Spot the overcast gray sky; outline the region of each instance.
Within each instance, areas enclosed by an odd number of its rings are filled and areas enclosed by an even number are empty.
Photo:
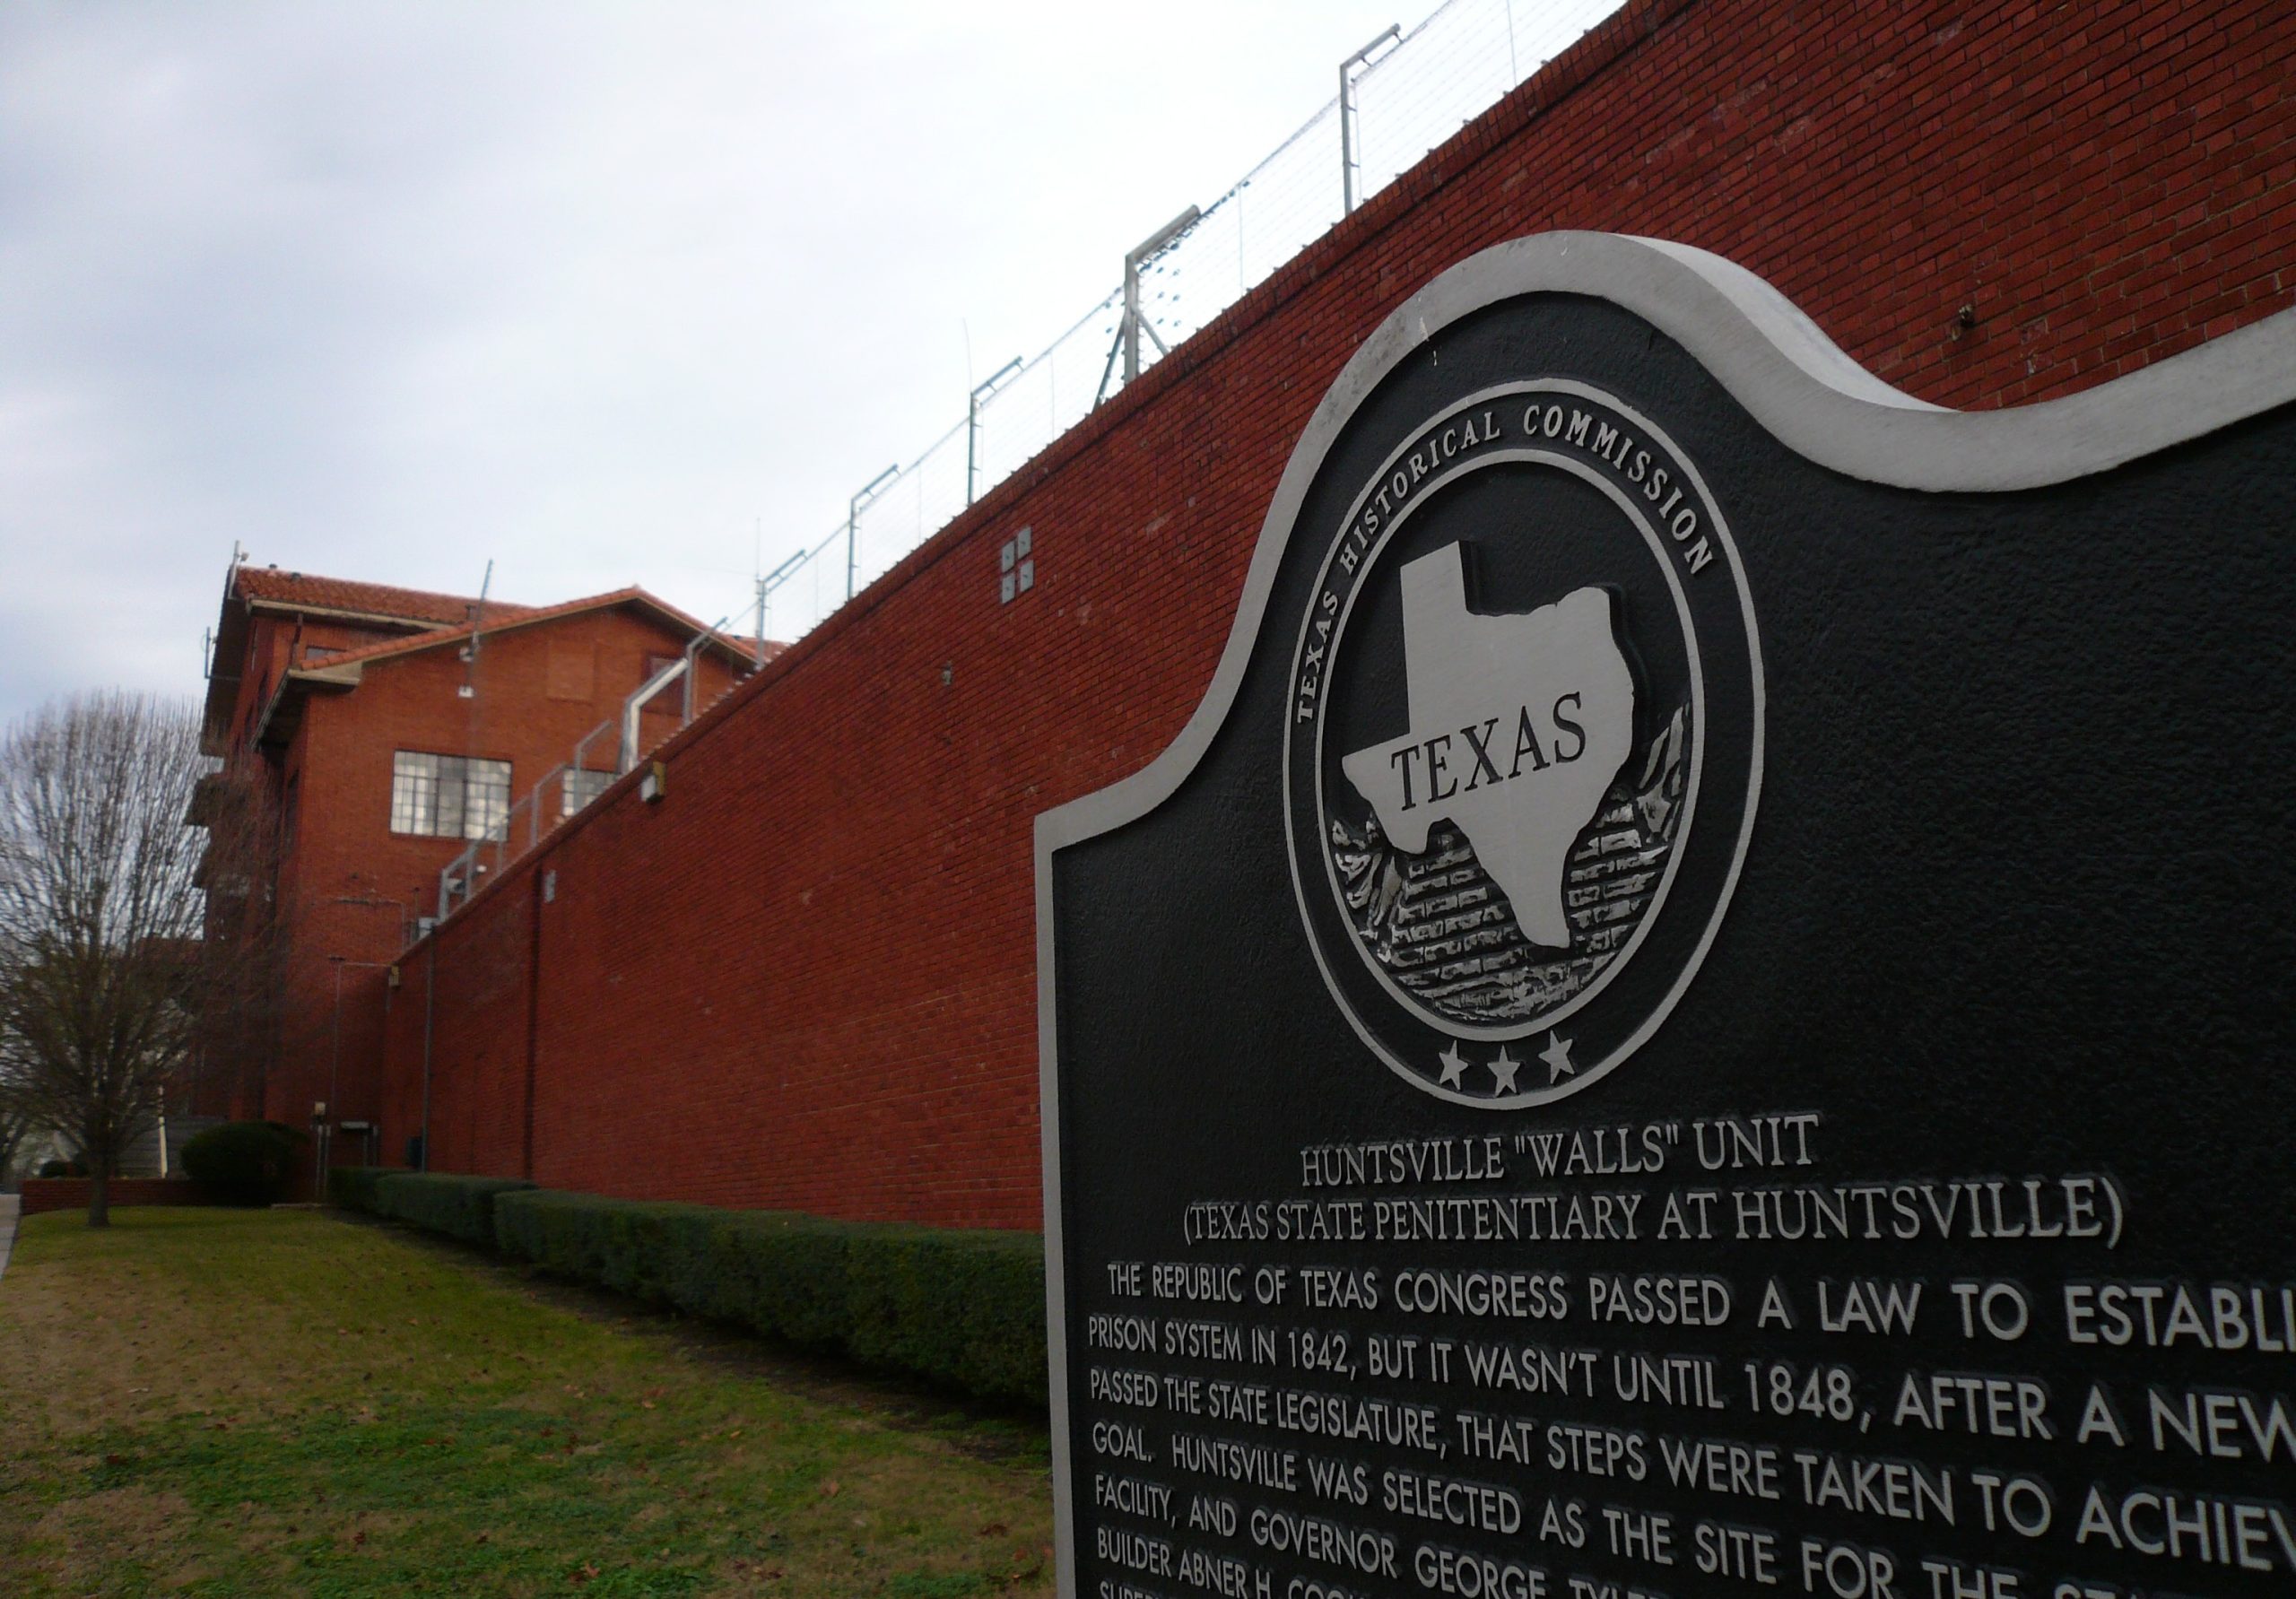
[[[192,693],[234,539],[258,562],[421,587],[474,592],[491,556],[497,596],[543,604],[635,581],[709,619],[747,603],[760,517],[766,566],[836,523],[850,491],[962,417],[968,379],[1042,347],[1116,282],[1124,250],[1188,203],[1208,204],[1333,95],[1336,62],[1392,21],[1412,25],[1432,0],[946,4],[9,4],[0,7],[0,718],[64,691],[114,684]]]

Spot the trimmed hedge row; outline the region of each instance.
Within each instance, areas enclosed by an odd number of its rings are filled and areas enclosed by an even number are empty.
[[[372,1212],[377,1211],[376,1188],[381,1178],[393,1173],[388,1167],[332,1167],[327,1173],[326,1199],[328,1203],[338,1207]]]
[[[813,1351],[840,1353],[863,1364],[926,1378],[985,1398],[1042,1406],[1048,1401],[1043,1245],[1036,1234],[841,1222],[793,1212],[744,1212],[545,1190],[515,1180],[341,1168],[330,1176],[329,1199],[498,1248],[509,1256],[655,1304],[735,1325]]]
[[[744,1325],[808,1349],[827,1351],[843,1348],[848,1325],[842,1286],[847,1226],[793,1213],[724,1211],[687,1204],[625,1201],[568,1192],[535,1190],[497,1208],[497,1246],[505,1253],[563,1275],[588,1281],[647,1301]]]
[[[842,1353],[865,1365],[915,1375],[984,1397],[1040,1405],[1047,1402],[1043,1251],[1035,1234],[840,1222],[790,1212],[744,1212],[536,1190],[501,1196],[494,1209],[499,1247],[517,1258],[691,1314],[729,1322],[804,1348]]]
[[[1042,1404],[1048,1402],[1043,1241],[1036,1234],[917,1229],[881,1230],[857,1241],[848,1254],[848,1291],[852,1321],[846,1348],[860,1362],[915,1371],[977,1392]]]
[[[511,1191],[531,1189],[535,1185],[523,1179],[482,1178],[429,1173],[389,1172],[375,1181],[373,1208],[378,1214],[488,1248],[494,1245],[493,1214],[497,1195]]]

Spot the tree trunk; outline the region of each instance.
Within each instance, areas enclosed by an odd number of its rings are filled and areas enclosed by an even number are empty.
[[[109,1225],[109,1161],[91,1162],[90,1200],[87,1221],[90,1228],[105,1228]]]

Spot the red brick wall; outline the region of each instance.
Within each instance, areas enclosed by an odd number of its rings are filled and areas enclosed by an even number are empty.
[[[533,895],[530,882],[521,882],[498,897],[489,914],[450,925],[439,939],[440,983],[434,1025],[438,1037],[452,1040],[452,1069],[434,1074],[432,1124],[436,1169],[501,1176],[524,1176],[527,1166],[525,1139]]]
[[[109,1203],[112,1207],[157,1205],[197,1205],[209,1204],[196,1184],[182,1178],[114,1178],[109,1185]],[[21,1215],[28,1216],[51,1211],[86,1210],[90,1201],[91,1180],[84,1178],[29,1178],[22,1180]]]
[[[2296,54],[2296,7],[2251,3],[1996,6],[1657,0],[1633,4],[1023,470],[666,750],[667,794],[655,805],[625,790],[485,893],[440,934],[432,1122],[439,1167],[508,1172],[532,1115],[532,1177],[549,1186],[870,1217],[1027,1227],[1039,1222],[1031,818],[1137,769],[1178,730],[1212,672],[1271,491],[1308,413],[1356,344],[1405,296],[1474,249],[1536,230],[1569,227],[1657,235],[1711,248],[1767,276],[1866,367],[1927,400],[1985,407],[2061,394],[2157,359],[2296,300],[2296,100],[2281,91]],[[420,1077],[414,978],[392,1014],[387,1114],[396,1150]],[[1023,525],[1035,529],[1038,587],[1010,606],[996,603],[996,546]]]
[[[291,781],[297,799],[292,846],[283,859],[279,892],[291,919],[291,946],[278,1054],[266,1079],[260,1113],[300,1127],[317,1100],[328,1101],[338,1118],[370,1119],[378,1111],[381,1012],[400,1000],[387,989],[385,968],[402,950],[401,927],[436,910],[439,871],[462,851],[465,840],[394,834],[389,824],[394,754],[402,750],[467,755],[511,762],[511,800],[519,801],[644,680],[648,656],[679,653],[684,637],[632,608],[614,608],[488,635],[474,670],[450,647],[368,665],[359,686],[346,692],[313,691],[281,763],[282,790]],[[587,698],[552,696],[551,656],[585,651],[592,665]],[[729,667],[713,656],[700,663],[697,704],[707,705],[733,683]],[[612,767],[618,734],[593,743],[587,757],[593,769]],[[543,833],[559,821],[556,790],[545,795]],[[467,1003],[491,1005],[481,969]],[[527,839],[530,823],[523,813],[513,820],[517,843]],[[263,634],[284,653],[288,633]],[[457,691],[468,680],[476,691],[466,700]]]
[[[360,1105],[353,1119],[372,1119],[379,1125],[379,1164],[396,1166],[411,1163],[406,1141],[422,1131],[426,1038],[426,1009],[434,962],[443,939],[436,934],[408,953],[397,965],[398,986],[390,992],[390,1004],[379,1030],[382,1041],[371,1103]],[[455,1169],[443,1162],[432,1161],[435,1169]]]

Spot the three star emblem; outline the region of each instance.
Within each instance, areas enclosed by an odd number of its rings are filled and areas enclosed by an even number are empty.
[[[1550,1030],[1547,1045],[1537,1056],[1548,1066],[1550,1084],[1578,1073],[1578,1067],[1571,1058],[1573,1040]],[[1525,1063],[1513,1057],[1503,1044],[1495,1057],[1484,1065],[1493,1076],[1493,1095],[1519,1092],[1517,1075]],[[1455,1041],[1444,1049],[1439,1057],[1439,1083],[1444,1088],[1461,1088],[1472,1064]]]

